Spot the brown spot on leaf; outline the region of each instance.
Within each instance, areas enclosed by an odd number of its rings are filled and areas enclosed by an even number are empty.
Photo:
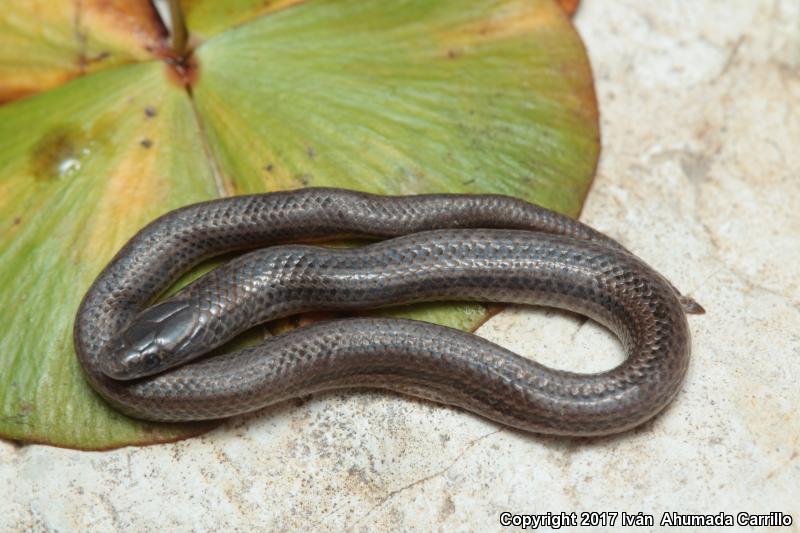
[[[462,53],[460,50],[452,49],[447,50],[447,55],[448,59],[455,59],[459,57]]]
[[[194,54],[190,54],[188,57],[179,59],[167,58],[165,62],[167,70],[167,74],[170,81],[191,91],[193,86],[197,83],[200,73],[200,66]]]
[[[274,166],[272,163],[268,163],[270,164],[265,165],[264,169],[268,172],[272,173],[274,170]]]
[[[52,130],[41,138],[32,150],[30,161],[30,168],[33,179],[40,182],[47,182],[71,175],[78,171],[81,165],[82,145],[86,145],[86,141],[79,129],[65,126],[60,126]]]
[[[153,141],[148,138],[145,138],[141,140],[140,143],[143,148],[148,149],[152,146],[153,143],[151,142]]]
[[[18,225],[20,224],[22,220],[20,216],[18,216],[14,218],[13,223],[14,225]]]
[[[148,106],[144,108],[144,113],[146,117],[151,118],[155,117],[157,115],[157,111],[155,107],[153,106]]]

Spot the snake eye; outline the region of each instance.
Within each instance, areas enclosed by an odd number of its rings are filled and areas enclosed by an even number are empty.
[[[149,354],[145,356],[144,363],[147,369],[151,369],[155,368],[158,364],[159,363],[159,359],[157,355],[153,354]]]

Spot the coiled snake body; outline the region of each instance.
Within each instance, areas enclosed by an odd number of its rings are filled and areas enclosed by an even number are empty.
[[[78,310],[74,331],[75,350],[92,387],[120,411],[138,418],[165,421],[194,420],[228,417],[319,390],[358,386],[386,388],[461,407],[498,422],[528,431],[567,435],[597,435],[623,431],[650,419],[674,398],[685,375],[690,352],[690,338],[685,313],[702,310],[692,300],[681,296],[663,277],[611,239],[577,221],[514,198],[490,195],[432,195],[386,197],[335,189],[303,189],[297,191],[234,197],[192,205],[166,214],[145,227],[124,246],[91,286]],[[239,352],[189,362],[256,324],[306,311],[360,309],[431,300],[468,300],[523,303],[558,307],[586,315],[611,329],[622,341],[628,358],[614,369],[594,375],[552,370],[471,334],[423,322],[380,318],[342,319],[301,327]],[[273,244],[241,256],[197,280],[163,302],[147,308],[179,275],[212,255]],[[318,240],[336,235],[390,239],[352,250],[283,243]]]

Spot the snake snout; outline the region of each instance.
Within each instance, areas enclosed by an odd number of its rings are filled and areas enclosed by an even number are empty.
[[[103,361],[101,369],[109,377],[120,380],[130,380],[156,374],[184,362],[187,357],[187,346],[197,333],[199,323],[197,311],[187,303],[176,301],[166,301],[144,311],[112,342],[109,359]]]
[[[116,343],[109,352],[111,354],[111,358],[103,362],[101,368],[102,372],[113,379],[122,380],[128,380],[133,379],[147,375],[140,370],[149,367],[153,368],[158,366],[160,358],[158,354],[155,350],[156,346],[152,344],[143,348],[135,346],[129,346],[123,341]]]

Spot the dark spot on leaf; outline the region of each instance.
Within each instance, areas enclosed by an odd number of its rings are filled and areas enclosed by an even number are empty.
[[[143,148],[148,149],[152,146],[152,142],[150,139],[146,138],[145,138],[141,140],[140,143]]]
[[[194,54],[186,58],[166,58],[165,63],[169,79],[178,85],[191,91],[192,87],[196,85],[200,74],[200,66]]]
[[[157,112],[156,108],[153,106],[148,106],[144,108],[144,113],[146,117],[151,118],[156,116]]]
[[[96,56],[89,58],[88,57],[87,63],[96,63],[104,60],[110,57],[111,53],[108,51],[101,51],[101,52],[96,55]]]
[[[310,159],[314,159],[316,155],[316,153],[313,147],[309,146],[307,148],[307,154]]]
[[[264,169],[268,172],[272,173],[274,169],[274,165],[272,163],[268,163],[270,164],[265,165]]]
[[[311,175],[307,173],[302,173],[304,174],[299,174],[294,177],[304,186],[308,186],[311,183],[312,179]]]
[[[22,218],[18,216],[14,218],[13,223],[15,225],[19,225],[21,222]]]
[[[454,59],[458,58],[461,54],[461,52],[457,50],[453,49],[449,49],[447,53],[447,57],[450,59]]]
[[[82,151],[88,150],[87,142],[80,129],[66,126],[59,126],[42,136],[32,150],[30,161],[30,169],[34,180],[41,182],[53,181],[59,178],[72,176],[81,168],[81,157],[86,154]]]

